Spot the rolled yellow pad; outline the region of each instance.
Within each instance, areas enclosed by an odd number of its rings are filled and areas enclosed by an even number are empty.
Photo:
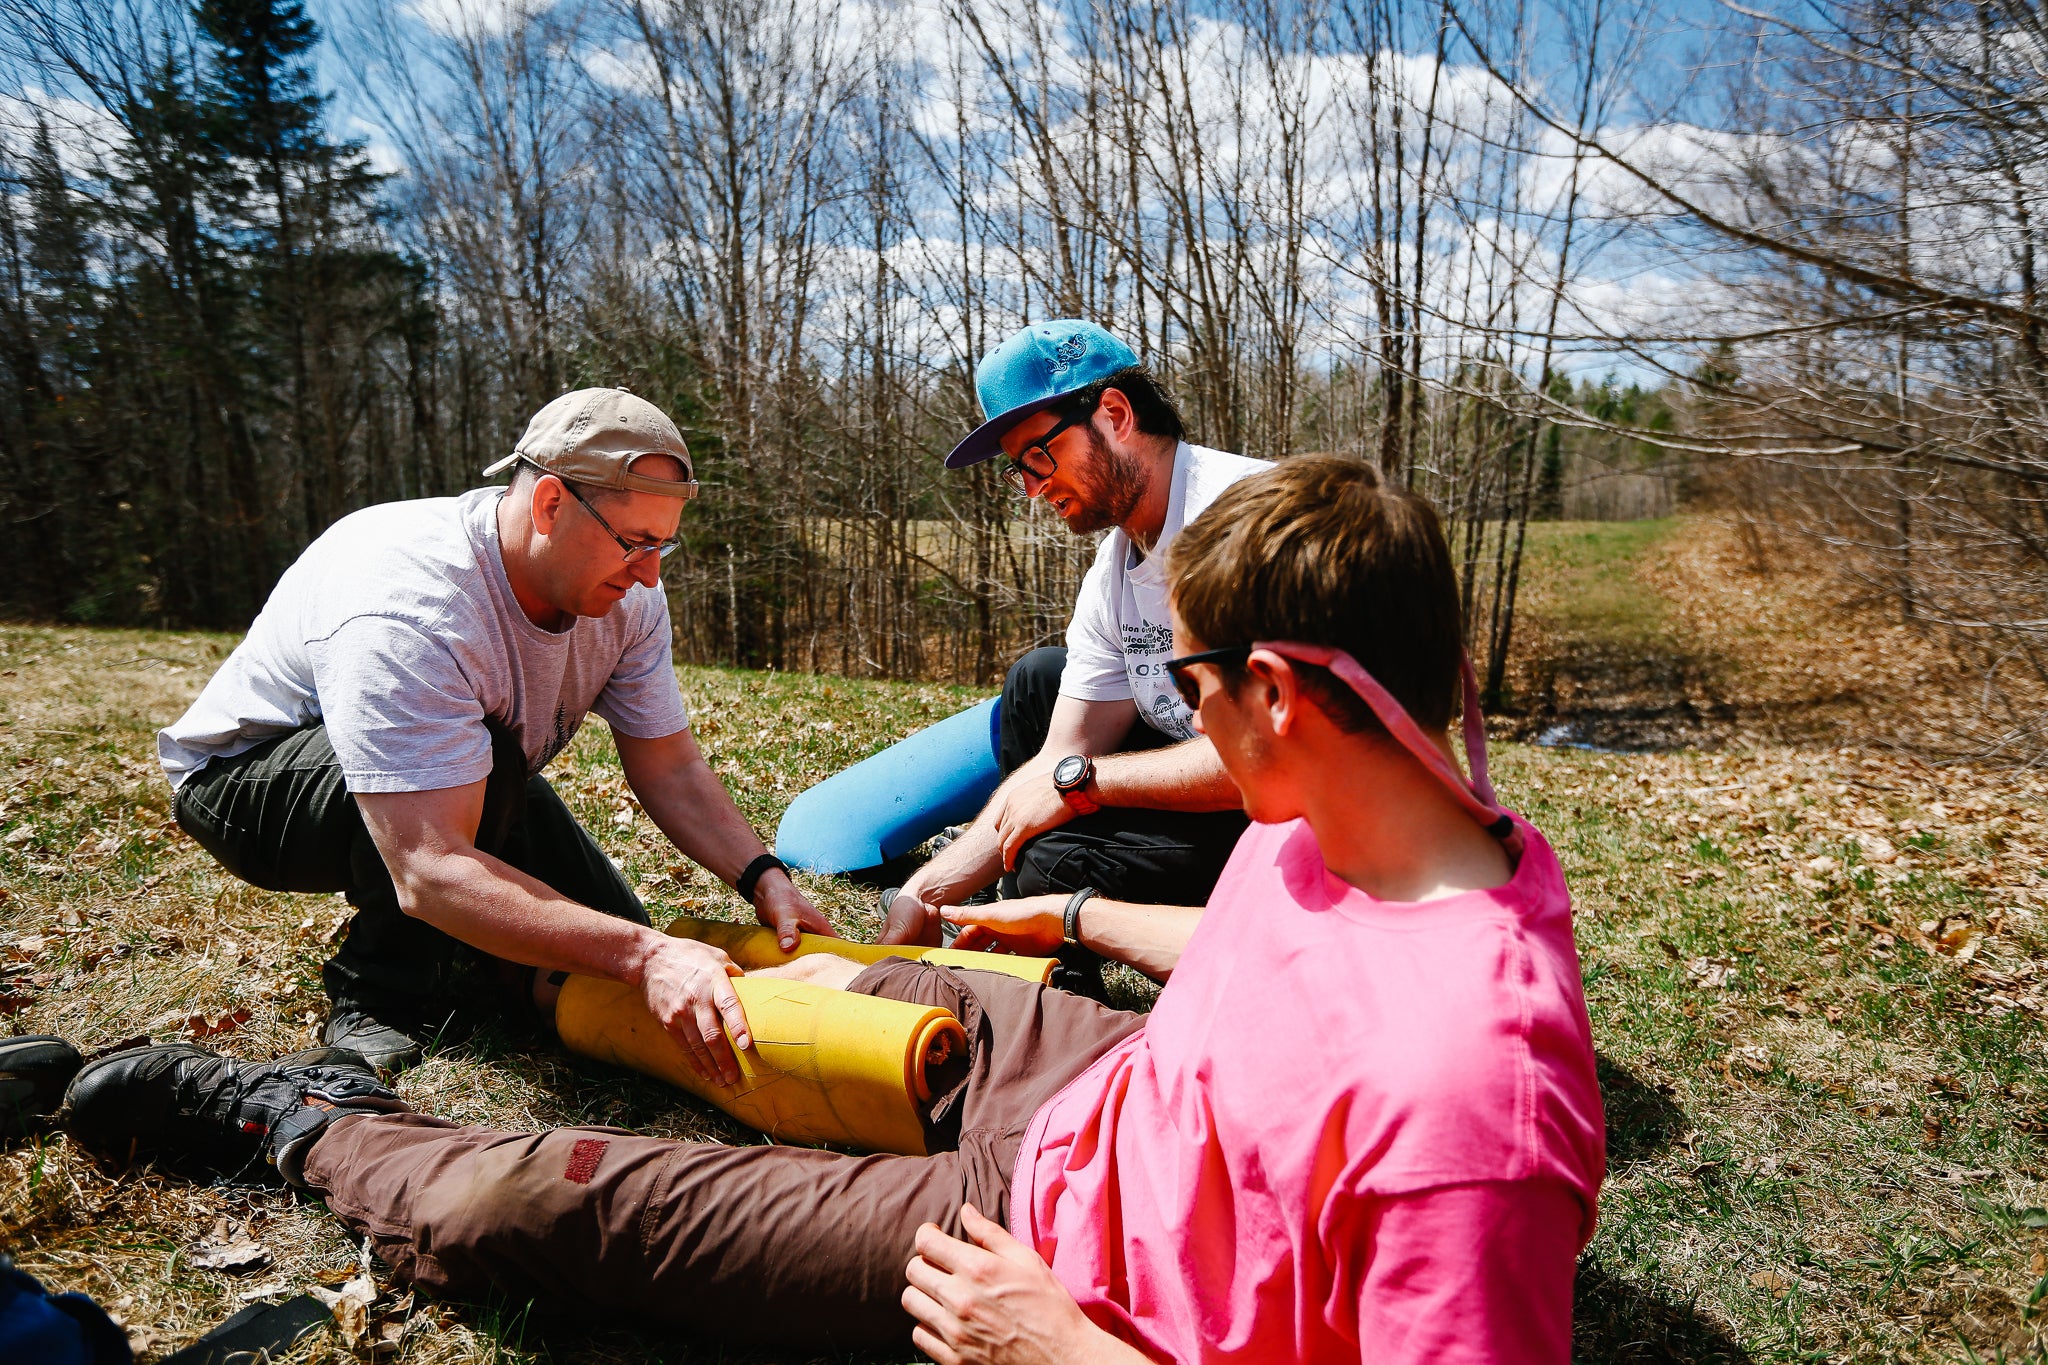
[[[682,1049],[647,1009],[638,990],[621,983],[578,975],[564,983],[556,1007],[555,1025],[564,1044],[577,1053],[663,1079],[710,1102],[727,1114],[781,1141],[840,1144],[904,1155],[927,1155],[919,1105],[931,1098],[926,1069],[965,1047],[965,1032],[948,1010],[772,978],[738,977],[732,983],[746,1014],[755,1046],[737,1054],[743,1079],[732,1087],[706,1082],[690,1069]]]
[[[783,953],[774,931],[764,926],[678,917],[665,928],[669,935],[695,939],[722,949],[743,971],[783,965],[797,957],[824,952],[868,965],[893,956],[960,968],[999,972],[1042,984],[1049,981],[1056,959],[940,948],[862,944],[823,935],[800,934],[796,951]]]

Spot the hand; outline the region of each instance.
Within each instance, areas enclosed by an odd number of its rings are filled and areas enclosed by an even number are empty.
[[[917,1255],[909,1263],[902,1305],[918,1322],[912,1342],[941,1365],[1075,1365],[1099,1332],[1039,1256],[969,1204],[961,1206],[961,1221],[973,1244],[951,1237],[933,1224],[923,1224],[916,1236]]]
[[[941,942],[939,926],[942,906],[926,898],[927,894],[907,886],[900,890],[886,911],[885,923],[875,942],[888,945],[935,946]]]
[[[945,920],[961,927],[953,946],[967,951],[981,950],[992,944],[1026,956],[1047,956],[1057,950],[1064,941],[1064,912],[1068,897],[1056,894],[1001,900],[987,904],[942,907],[940,913]]]
[[[995,799],[1001,804],[995,814],[996,831],[1000,839],[1004,870],[1014,872],[1017,858],[1023,844],[1043,833],[1069,821],[1075,814],[1054,785],[1049,771],[1029,773],[1006,785]]]
[[[746,1017],[729,980],[741,971],[721,949],[689,939],[653,935],[657,939],[642,967],[640,985],[650,1011],[680,1046],[691,1069],[705,1080],[727,1085],[737,1084],[741,1077],[735,1049],[745,1050],[753,1045]]]
[[[770,867],[755,887],[756,913],[759,922],[775,930],[779,944],[784,952],[794,951],[798,945],[800,932],[839,938],[822,911],[810,902],[782,870]]]

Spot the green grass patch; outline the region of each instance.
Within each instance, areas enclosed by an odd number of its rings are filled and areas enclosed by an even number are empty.
[[[1504,796],[1550,834],[1571,881],[1609,1128],[1611,1175],[1578,1286],[1579,1357],[1588,1361],[2014,1360],[2036,1355],[2048,1256],[2048,1060],[2041,785],[2021,774],[1933,772],[1906,761],[1826,750],[1620,756],[1506,744],[1494,765]],[[153,732],[186,705],[232,642],[214,635],[1,629],[0,729],[0,1019],[17,1032],[58,1032],[93,1048],[147,1029],[163,1039],[239,1010],[249,1018],[212,1041],[243,1056],[270,1056],[311,1044],[321,1008],[316,975],[347,910],[335,897],[271,895],[228,879],[176,829],[153,757]],[[276,1259],[254,1281],[293,1291],[353,1264],[354,1250],[323,1211],[285,1196],[102,1170],[57,1136],[0,1151],[0,1239],[33,1274],[112,1304],[153,1355],[181,1346],[233,1311],[253,1281],[190,1268],[187,1252],[223,1218],[264,1244]],[[797,791],[982,695],[969,689],[688,668],[681,675],[702,745],[749,817],[767,834]],[[608,1122],[675,1137],[739,1143],[759,1140],[657,1083],[577,1062],[542,1039],[506,1030],[446,1050],[402,1080],[407,1099],[430,1112],[506,1127]],[[538,1322],[517,1305],[416,1307],[400,1362],[713,1361],[731,1354],[619,1328]],[[686,867],[630,799],[602,724],[588,726],[549,775],[659,916],[746,914],[722,882]],[[1579,554],[1589,592],[1657,532],[1640,525],[1556,531],[1543,553]],[[875,929],[872,893],[836,879],[803,878],[846,932]],[[355,1359],[325,1335],[301,1349],[300,1361]]]
[[[1579,643],[1620,649],[1664,644],[1673,626],[1665,599],[1642,583],[1636,572],[1648,556],[1668,541],[1682,523],[1676,518],[1614,522],[1531,522],[1525,552],[1525,572],[1531,590],[1529,604],[1551,634]]]

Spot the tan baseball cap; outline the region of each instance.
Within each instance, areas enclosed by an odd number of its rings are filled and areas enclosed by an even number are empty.
[[[513,453],[483,469],[483,477],[494,477],[522,459],[566,480],[593,487],[651,493],[688,500],[699,492],[688,450],[672,420],[656,406],[622,388],[587,388],[566,393],[548,403],[533,416]],[[633,473],[631,466],[643,456],[660,454],[680,460],[686,478],[674,480]]]

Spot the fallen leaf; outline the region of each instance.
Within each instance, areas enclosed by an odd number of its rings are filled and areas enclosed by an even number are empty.
[[[216,1270],[231,1273],[242,1273],[267,1267],[272,1259],[271,1254],[259,1243],[245,1239],[224,1243],[209,1242],[201,1245],[189,1258],[188,1263],[198,1269]]]
[[[1756,1045],[1747,1045],[1733,1049],[1732,1061],[1757,1074],[1767,1074],[1771,1069],[1770,1054],[1766,1048]]]
[[[1770,1293],[1781,1296],[1791,1288],[1792,1282],[1772,1271],[1766,1270],[1754,1273],[1749,1279],[1752,1286]]]
[[[198,1014],[191,1015],[184,1022],[183,1031],[192,1039],[203,1039],[234,1031],[254,1017],[247,1009],[237,1009],[220,1016],[210,1023],[205,1016]]]
[[[1720,989],[1730,985],[1736,973],[1736,968],[1731,964],[1702,957],[1694,959],[1687,964],[1686,971],[1697,985],[1704,989]]]
[[[1966,922],[1942,934],[1937,941],[1940,950],[1961,962],[1971,961],[1977,953],[1983,932],[1982,928]]]
[[[352,1349],[362,1341],[369,1328],[369,1310],[378,1295],[375,1284],[367,1274],[358,1273],[338,1291],[315,1287],[308,1291],[330,1309],[333,1319],[345,1345]]]

